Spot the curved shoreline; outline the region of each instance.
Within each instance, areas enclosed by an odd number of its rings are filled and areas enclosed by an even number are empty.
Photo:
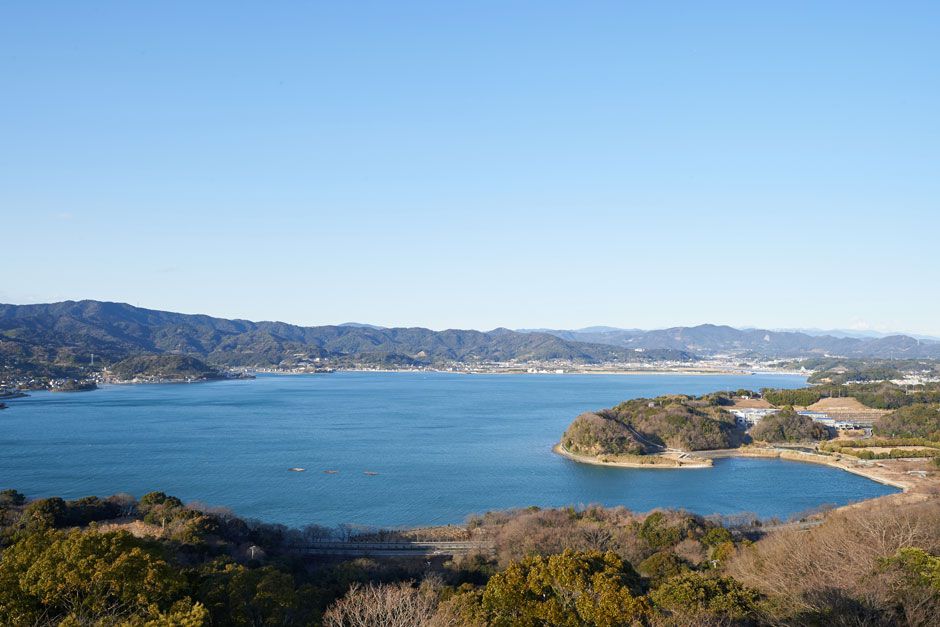
[[[673,463],[617,461],[612,461],[576,454],[569,451],[559,442],[552,447],[553,452],[574,462],[592,465],[626,468],[653,469],[673,470],[678,469],[696,469],[709,468],[713,466],[712,460],[700,458],[690,455],[691,459],[696,460],[689,463],[682,463],[681,458],[674,458],[658,455],[636,456],[640,457],[655,458],[672,461]]]
[[[819,464],[835,468],[899,489],[903,492],[909,492],[915,485],[909,480],[899,480],[884,476],[883,468],[875,464],[870,465],[860,464],[856,461],[854,465],[848,460],[843,457],[836,457],[783,448],[756,448],[720,449],[708,451],[697,451],[696,454],[712,459],[727,457],[773,458],[790,461]]]
[[[578,463],[600,466],[647,469],[695,469],[712,467],[712,459],[732,457],[776,459],[787,461],[813,463],[833,467],[900,490],[904,493],[908,493],[915,487],[913,482],[905,477],[904,480],[884,476],[883,468],[876,465],[868,466],[852,466],[842,459],[789,449],[763,448],[722,449],[699,451],[688,453],[693,459],[699,459],[703,463],[695,463],[670,465],[658,463],[626,462],[608,461],[593,457],[575,454],[569,451],[559,442],[552,449],[554,453]]]

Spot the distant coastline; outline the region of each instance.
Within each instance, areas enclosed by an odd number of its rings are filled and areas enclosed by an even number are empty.
[[[807,377],[809,373],[797,371],[783,370],[779,371],[759,370],[706,369],[700,368],[689,369],[673,368],[639,369],[604,369],[600,370],[584,369],[566,369],[562,372],[552,371],[537,371],[533,372],[520,369],[467,369],[463,370],[434,368],[395,369],[389,368],[338,368],[336,372],[399,373],[434,373],[457,374],[542,375],[554,376],[565,375],[614,375],[637,376],[672,375],[695,376],[794,376]],[[264,374],[320,374],[314,373],[263,370]]]

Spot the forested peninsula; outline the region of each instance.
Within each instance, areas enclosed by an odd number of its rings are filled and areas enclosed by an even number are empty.
[[[610,408],[578,415],[566,430],[554,450],[579,462],[624,466],[657,467],[700,467],[710,465],[713,450],[734,451],[750,455],[795,451],[802,455],[801,459],[834,464],[854,460],[934,457],[940,459],[940,384],[909,386],[883,382],[868,384],[814,386],[800,389],[718,392],[701,396],[673,395],[630,400]],[[867,429],[853,429],[827,416],[827,411],[836,416],[863,416],[870,425]],[[814,419],[826,415],[826,420]]]

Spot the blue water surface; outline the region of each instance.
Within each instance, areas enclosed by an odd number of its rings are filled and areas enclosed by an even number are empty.
[[[127,492],[138,496],[156,488],[184,499],[229,507],[239,515],[297,526],[308,524],[424,525],[462,522],[471,513],[531,505],[558,506],[595,503],[626,506],[639,512],[659,507],[683,508],[702,514],[752,512],[762,517],[784,517],[825,504],[839,505],[890,493],[894,489],[830,467],[778,460],[723,459],[710,469],[682,470],[605,468],[580,464],[556,456],[551,449],[571,420],[582,411],[611,406],[625,399],[669,393],[698,394],[725,389],[803,386],[804,378],[792,376],[574,375],[467,375],[436,373],[348,373],[322,375],[260,376],[255,380],[163,385],[109,386],[91,393],[38,393],[8,403],[11,407],[0,414],[0,487],[14,487],[32,497],[59,495],[66,498]],[[290,467],[305,467],[307,472],[289,472]]]

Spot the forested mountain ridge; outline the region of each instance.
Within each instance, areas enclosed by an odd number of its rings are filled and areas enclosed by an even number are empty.
[[[568,341],[547,333],[521,333],[502,328],[491,331],[456,330],[434,331],[423,328],[381,328],[362,325],[341,325],[306,327],[279,322],[256,322],[144,309],[126,304],[85,300],[33,305],[0,305],[0,356],[5,362],[16,361],[41,364],[68,363],[86,364],[93,352],[102,361],[113,362],[135,354],[169,352],[194,355],[223,366],[274,366],[291,357],[361,360],[371,363],[424,364],[461,361],[560,360],[583,363],[652,361],[658,359],[692,360],[693,356],[682,351],[637,351],[600,344]]]
[[[658,330],[642,331],[631,329],[597,328],[577,330],[543,330],[570,341],[588,341],[626,348],[653,350],[667,349],[685,351],[699,355],[732,354],[762,358],[788,358],[830,355],[849,357],[895,359],[918,358],[940,358],[940,342],[918,339],[905,335],[894,335],[882,337],[837,337],[830,335],[813,335],[801,332],[757,329],[739,329],[724,325],[705,324],[692,327],[676,327]]]

